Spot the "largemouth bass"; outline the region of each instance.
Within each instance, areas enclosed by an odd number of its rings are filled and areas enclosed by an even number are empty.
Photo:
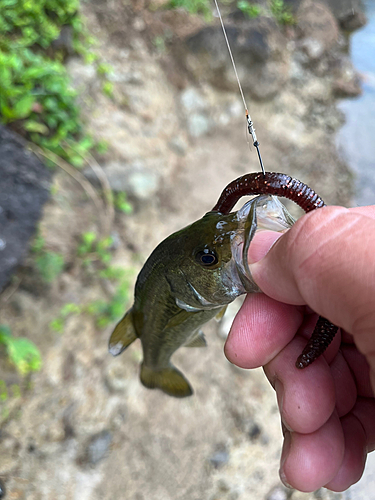
[[[144,356],[140,374],[141,383],[148,388],[158,388],[171,396],[184,397],[192,394],[192,388],[182,373],[174,367],[169,359],[180,346],[198,347],[207,345],[200,327],[216,316],[222,315],[227,305],[241,294],[259,292],[258,287],[251,278],[247,261],[247,251],[256,231],[267,229],[277,231],[285,231],[295,222],[280,201],[273,196],[257,196],[245,204],[239,211],[226,214],[215,211],[208,212],[202,219],[171,235],[158,245],[147,260],[139,274],[135,285],[134,304],[117,325],[109,340],[109,351],[115,356],[120,354],[137,338],[141,340]]]

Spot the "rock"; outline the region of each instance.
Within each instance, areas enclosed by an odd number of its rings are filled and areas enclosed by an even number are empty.
[[[229,462],[229,454],[227,450],[223,447],[219,447],[217,451],[210,457],[209,461],[212,466],[216,469],[219,469],[225,465]]]
[[[338,97],[356,97],[362,94],[362,90],[359,78],[355,78],[350,80],[346,80],[344,78],[335,80],[333,83],[333,90],[334,94]]]
[[[266,500],[288,500],[293,492],[291,490],[287,490],[284,486],[280,485],[278,485],[272,489],[266,496]]]
[[[309,60],[311,60],[315,61],[321,58],[322,55],[324,54],[325,48],[323,44],[320,40],[313,38],[308,37],[304,39],[301,45],[302,50],[303,50],[308,57]]]
[[[181,137],[180,136],[176,136],[171,139],[168,143],[168,145],[171,150],[172,151],[179,156],[185,156],[187,151],[188,145],[186,141]]]
[[[260,426],[256,423],[253,423],[250,427],[248,433],[248,435],[251,441],[256,441],[259,437],[261,434],[262,430]]]
[[[337,21],[329,8],[321,2],[316,2],[312,0],[304,0],[299,7],[297,13],[297,18],[298,28],[304,38],[314,40],[320,44],[321,48],[319,48],[320,55],[332,48],[338,41],[339,37],[339,29]],[[313,50],[313,54],[315,54],[317,50]]]
[[[351,31],[359,28],[365,25],[367,21],[364,11],[364,6],[362,0],[324,0],[331,10],[343,29]]]
[[[363,0],[321,0],[321,3],[323,3],[329,8],[340,25],[342,29],[350,31],[360,28],[366,23],[366,17],[364,11]],[[296,13],[303,0],[284,0],[284,3],[290,7]]]
[[[340,24],[341,28],[347,31],[353,31],[358,29],[364,26],[367,22],[366,16],[365,16],[364,12],[359,11],[357,12],[349,11],[345,17],[344,17],[340,20]]]
[[[24,142],[21,138],[3,126],[0,126],[0,252],[0,292],[6,285],[15,269],[22,261],[26,254],[30,237],[34,234],[36,226],[41,216],[43,205],[48,200],[51,177],[50,171],[38,159],[34,154],[26,150]]]
[[[259,100],[273,97],[287,78],[289,65],[289,53],[287,49],[287,41],[280,28],[273,19],[262,17],[255,20],[243,20],[227,25],[227,33],[237,67],[238,74],[244,89],[252,97]],[[218,89],[237,91],[238,86],[231,62],[226,49],[221,27],[218,25],[205,27],[197,33],[186,40],[185,46],[180,48],[182,52],[181,56],[188,71],[193,74],[197,81],[206,81]]]
[[[333,59],[330,65],[330,71],[334,77],[332,85],[332,90],[337,97],[356,97],[362,93],[361,82],[360,76],[355,69],[349,57],[345,54],[341,54],[333,58]]]
[[[194,138],[199,137],[209,132],[213,125],[212,121],[209,116],[209,104],[199,90],[194,87],[189,87],[181,93],[180,99],[182,106],[185,111],[185,113],[189,135]]]
[[[112,434],[108,430],[104,430],[92,436],[87,444],[83,454],[79,461],[80,465],[97,465],[100,461],[104,459],[108,452],[110,446],[112,442]]]
[[[6,489],[4,484],[0,479],[0,499],[6,498],[5,497],[6,493]]]
[[[161,160],[156,159],[154,160],[135,160],[134,162],[120,161],[113,161],[104,165],[104,170],[112,190],[116,192],[125,192],[129,195],[139,200],[143,201],[155,194],[158,189],[161,176],[160,171],[162,169]],[[98,183],[96,176],[89,167],[83,172],[89,180],[94,183]]]
[[[198,112],[204,111],[207,107],[207,104],[202,94],[197,88],[193,87],[189,87],[181,93],[180,100],[181,98],[181,103],[187,113]]]

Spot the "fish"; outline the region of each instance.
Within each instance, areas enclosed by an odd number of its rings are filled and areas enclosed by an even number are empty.
[[[171,359],[176,350],[183,346],[190,347],[203,347],[207,344],[200,327],[215,317],[219,318],[223,315],[228,304],[241,294],[261,292],[252,279],[247,260],[247,252],[256,231],[269,230],[284,232],[293,225],[294,220],[285,207],[275,196],[261,195],[250,199],[240,210],[224,214],[218,211],[211,211],[195,222],[169,236],[157,246],[146,261],[137,278],[134,293],[134,303],[115,328],[109,340],[109,352],[114,356],[119,355],[137,339],[141,341],[143,356],[140,372],[140,379],[143,385],[150,389],[158,389],[171,396],[181,398],[193,395],[193,389],[183,374],[172,364]]]

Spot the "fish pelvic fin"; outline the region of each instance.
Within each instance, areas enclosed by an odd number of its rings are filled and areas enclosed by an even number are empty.
[[[185,347],[207,347],[207,343],[203,332],[200,329],[185,345]]]
[[[108,344],[109,351],[114,357],[122,353],[137,337],[132,318],[132,310],[130,309],[125,315],[115,328],[109,340],[109,346]]]
[[[143,385],[150,389],[158,388],[168,395],[179,398],[187,397],[193,394],[193,390],[183,374],[172,365],[159,371],[154,370],[142,364],[141,367],[140,378]]]

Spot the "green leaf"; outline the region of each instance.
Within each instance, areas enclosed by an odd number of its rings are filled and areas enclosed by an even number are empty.
[[[20,373],[24,375],[32,371],[36,371],[40,370],[42,362],[40,352],[33,342],[25,338],[12,338],[12,341],[7,345],[9,359],[16,367]]]
[[[0,343],[5,344],[3,345],[8,345],[9,342],[11,337],[11,331],[9,327],[5,325],[0,325]]]
[[[35,259],[36,265],[44,281],[48,283],[52,283],[62,271],[64,266],[64,261],[63,257],[59,254],[54,252],[46,252],[39,256]]]
[[[13,109],[14,109],[15,117],[18,118],[24,118],[30,114],[32,108],[35,101],[35,97],[32,95],[26,95],[26,96],[19,100],[16,104]]]
[[[24,125],[25,130],[26,130],[30,132],[36,132],[41,134],[46,135],[49,133],[49,128],[44,124],[36,121],[30,120],[28,120]]]

